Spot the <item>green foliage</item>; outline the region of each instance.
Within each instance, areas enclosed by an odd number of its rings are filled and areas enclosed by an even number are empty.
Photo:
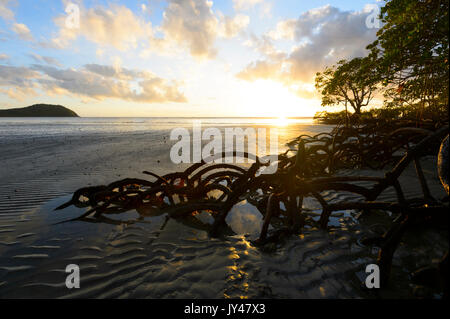
[[[375,120],[388,121],[397,120],[410,121],[418,124],[426,122],[431,122],[439,125],[440,124],[448,123],[448,115],[444,113],[438,113],[431,109],[423,109],[421,105],[415,104],[417,105],[400,106],[396,107],[387,107],[375,108],[362,112],[357,116],[354,114],[348,114],[344,111],[336,112],[317,112],[314,117],[314,121],[324,124],[343,124],[347,123],[351,124],[362,123],[367,123]]]
[[[448,56],[449,52],[449,21],[448,16],[449,0],[389,0],[381,10],[380,16],[383,26],[377,33],[377,40],[366,48],[371,52],[367,57],[354,59],[350,61],[344,60],[316,75],[316,88],[322,93],[322,106],[350,105],[356,115],[367,116],[368,113],[361,112],[361,108],[369,104],[375,90],[380,89],[384,94],[384,107],[377,111],[370,111],[371,116],[378,117],[428,119],[438,122],[448,120],[449,64]],[[336,121],[335,117],[339,114],[347,119],[347,112],[332,114],[326,112],[328,120]]]
[[[448,112],[449,68],[448,56],[449,52],[449,44],[448,40],[449,26],[448,14],[449,0],[390,0],[381,10],[381,18],[383,26],[377,34],[378,38],[375,42],[368,46],[372,56],[377,57],[377,71],[385,88],[385,105],[389,107],[396,106],[412,106],[421,108],[420,112],[433,112],[437,114]]]
[[[332,67],[328,67],[321,73],[316,73],[316,88],[321,92],[322,98],[322,106],[330,106],[342,104],[346,106],[350,106],[356,114],[361,113],[361,108],[369,104],[376,89],[377,77],[374,60],[369,57],[364,58],[355,58],[349,61],[342,60]]]
[[[314,116],[314,120],[319,123],[326,124],[339,124],[343,123],[346,119],[346,113],[345,111],[337,112],[329,112],[323,111],[321,112],[317,112]]]

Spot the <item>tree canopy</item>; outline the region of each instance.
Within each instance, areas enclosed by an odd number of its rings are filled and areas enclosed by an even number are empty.
[[[348,105],[353,109],[355,114],[360,114],[363,107],[368,105],[372,99],[377,86],[377,76],[374,61],[369,57],[364,58],[355,58],[349,61],[342,60],[332,67],[328,67],[321,73],[316,73],[316,88],[322,93],[322,106],[329,106],[343,104],[346,106]]]
[[[418,117],[426,113],[438,120],[443,118],[448,119],[449,65],[448,57],[449,51],[449,42],[448,38],[449,28],[448,12],[449,0],[389,0],[381,10],[380,17],[383,26],[377,33],[377,39],[371,44],[367,46],[369,53],[367,57],[354,59],[349,61],[340,61],[337,65],[327,68],[316,76],[316,86],[322,94],[322,106],[338,105],[346,102],[359,114],[362,107],[367,106],[373,96],[373,91],[378,88],[384,92],[384,107],[402,107],[409,106],[418,110]]]
[[[377,40],[368,47],[373,55],[377,56],[378,73],[380,74],[385,90],[386,106],[396,106],[421,104],[422,108],[430,108],[437,113],[448,112],[449,66],[448,56],[449,52],[449,42],[448,38],[449,28],[448,12],[449,6],[449,0],[391,0],[382,8],[380,16],[383,26],[377,34]]]

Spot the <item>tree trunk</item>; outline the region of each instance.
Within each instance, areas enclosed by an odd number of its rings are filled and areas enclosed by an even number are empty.
[[[353,112],[357,115],[360,115],[361,113],[361,106],[358,105],[354,107],[355,112]]]

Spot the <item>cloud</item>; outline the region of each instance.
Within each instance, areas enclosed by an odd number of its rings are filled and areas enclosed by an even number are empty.
[[[254,81],[260,79],[271,79],[276,78],[274,79],[281,80],[282,71],[281,73],[282,66],[280,61],[274,61],[274,62],[262,60],[258,60],[249,64],[246,68],[237,75],[240,78],[249,81]]]
[[[217,51],[214,47],[214,43],[216,38],[219,22],[212,10],[212,2],[207,0],[169,0],[168,6],[163,15],[162,30],[168,39],[180,45],[186,46],[190,51],[191,55],[202,58],[212,58],[216,56]]]
[[[232,18],[227,16],[221,17],[221,25],[222,27],[221,36],[225,38],[232,38],[234,37],[241,32],[241,31],[246,29],[250,22],[250,18],[247,16],[242,14],[238,14]]]
[[[36,95],[35,88],[35,84],[34,80],[39,77],[39,73],[35,71],[25,67],[19,67],[0,65],[0,92],[6,94],[11,98],[19,100],[23,100],[25,97],[30,96]]]
[[[15,100],[22,101],[28,98],[38,95],[34,87],[22,87],[4,88],[0,87],[0,93],[7,94],[10,98]]]
[[[29,68],[25,67],[20,67],[0,65],[0,86],[29,86],[31,80],[39,77],[39,73]]]
[[[225,17],[220,12],[216,14],[212,9],[213,1],[205,0],[168,0],[168,4],[163,14],[163,18],[160,26],[155,27],[142,16],[135,15],[132,11],[125,6],[114,4],[87,9],[80,5],[80,24],[78,29],[66,24],[67,15],[61,15],[54,20],[59,29],[57,33],[50,41],[39,43],[43,47],[48,47],[64,49],[70,46],[78,37],[82,37],[100,46],[99,53],[104,52],[100,48],[110,46],[122,51],[139,48],[146,54],[152,52],[162,53],[187,49],[193,57],[211,59],[217,55],[215,44],[217,37],[228,38],[234,37],[249,25],[249,17],[240,13],[232,17]],[[145,5],[140,8],[147,13],[149,8]]]
[[[132,70],[125,68],[120,67],[120,65],[110,66],[106,65],[92,64],[87,64],[83,67],[88,71],[106,78],[116,78],[124,80],[131,80],[140,78],[143,79],[150,79],[156,76],[147,71],[136,70]]]
[[[91,64],[86,65],[80,69],[63,69],[48,65],[35,64],[29,68],[0,65],[0,91],[18,99],[27,94],[36,95],[40,89],[48,94],[74,95],[79,97],[100,100],[112,98],[144,103],[187,102],[186,98],[180,90],[180,83],[176,81],[169,81],[146,71],[133,70],[111,66]]]
[[[0,18],[4,19],[5,20],[10,21],[14,19],[14,13],[9,7],[8,9],[8,4],[14,1],[8,0],[0,0]]]
[[[14,23],[11,28],[22,40],[31,41],[33,40],[33,37],[30,30],[29,29],[25,24],[18,23]]]
[[[376,39],[376,30],[367,28],[365,24],[367,13],[363,11],[359,12],[343,11],[330,5],[305,12],[298,19],[279,22],[276,28],[259,39],[254,37],[248,41],[249,45],[255,48],[263,57],[259,60],[248,64],[246,68],[237,74],[237,77],[249,81],[253,81],[257,79],[271,79],[282,83],[287,86],[300,87],[307,83],[312,83],[316,72],[321,71],[325,66],[335,64],[338,60],[367,55],[365,47]],[[288,52],[276,51],[274,42],[281,39],[295,41],[295,46]]]
[[[274,60],[279,60],[286,57],[288,54],[282,51],[277,49],[272,40],[270,36],[266,35],[263,35],[259,37],[253,34],[250,34],[248,40],[244,43],[246,46],[254,48],[258,52],[267,59]]]
[[[61,65],[58,60],[52,57],[45,56],[41,56],[41,55],[34,53],[32,53],[27,56],[31,57],[36,63],[45,63],[49,65],[61,66]]]
[[[253,8],[258,6],[259,8],[259,16],[262,18],[271,16],[272,7],[272,3],[268,2],[264,0],[233,0],[233,6],[236,11],[247,11],[253,9]]]
[[[113,4],[109,7],[99,6],[89,9],[80,6],[80,22],[78,28],[66,23],[67,16],[63,15],[56,18],[55,23],[59,28],[57,35],[50,40],[52,41],[40,44],[45,47],[66,48],[79,37],[83,37],[90,41],[102,46],[111,46],[119,50],[123,51],[136,48],[141,40],[148,41],[153,35],[152,24],[137,16],[128,8],[121,5]]]
[[[237,10],[248,10],[255,6],[264,2],[264,0],[233,0],[233,5],[236,11]]]
[[[84,97],[88,97],[101,100],[108,98],[118,98],[124,100],[147,103],[178,102],[186,102],[186,98],[179,90],[179,86],[177,82],[169,81],[156,76],[148,72],[124,69],[118,69],[112,66],[106,66],[91,64],[80,70],[68,69],[58,69],[53,67],[36,65],[32,68],[45,74],[50,79],[40,79],[39,81],[47,90],[62,89],[76,95]]]
[[[32,33],[26,25],[21,23],[17,23],[15,20],[15,15],[13,11],[9,7],[10,4],[16,5],[17,4],[16,0],[0,0],[0,17],[7,22],[13,32],[18,35],[20,39],[27,41],[32,41],[33,39]],[[1,30],[0,29],[0,34],[6,33]],[[1,38],[0,41],[5,41],[5,38]]]
[[[218,54],[215,45],[216,38],[232,38],[236,36],[247,27],[250,21],[249,17],[242,14],[238,14],[233,17],[225,16],[221,12],[215,13],[212,9],[213,2],[208,0],[168,0],[169,3],[163,15],[163,20],[160,28],[164,35],[163,45],[173,43],[181,47],[187,48],[192,56],[201,59],[213,59]]]
[[[5,60],[9,60],[9,56],[6,54],[0,54],[0,61]]]
[[[290,19],[286,20],[283,20],[277,23],[275,30],[269,31],[268,35],[271,39],[276,40],[285,39],[294,40],[295,36],[295,32],[298,20],[296,19]]]

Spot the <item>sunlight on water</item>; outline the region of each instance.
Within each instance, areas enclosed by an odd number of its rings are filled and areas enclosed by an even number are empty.
[[[287,126],[289,123],[288,119],[287,119],[284,117],[280,117],[274,120],[274,124],[277,126]]]
[[[280,127],[284,127],[292,125],[313,125],[313,118],[289,118],[281,117],[279,118],[56,118],[0,118],[0,136],[14,136],[18,137],[33,136],[39,137],[44,136],[81,135],[92,133],[114,133],[143,132],[151,130],[165,130],[180,127],[191,128],[194,121],[201,121],[202,126],[208,126],[221,127],[234,126],[247,127],[257,125],[263,125]]]

